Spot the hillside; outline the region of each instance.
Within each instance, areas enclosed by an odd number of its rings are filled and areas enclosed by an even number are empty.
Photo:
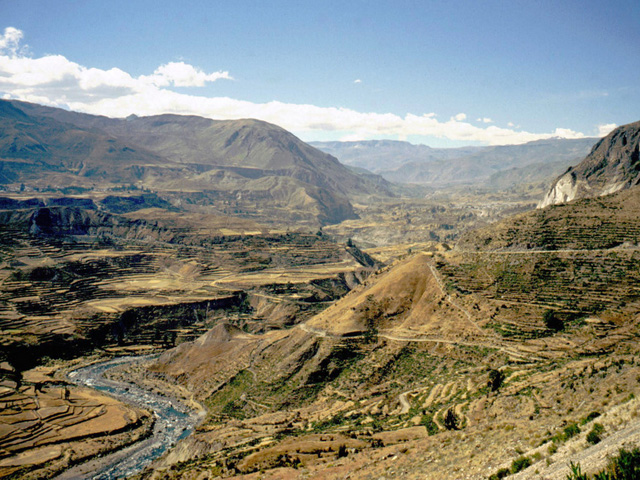
[[[563,203],[576,199],[606,195],[636,185],[640,182],[640,121],[617,128],[606,137],[596,144],[584,160],[574,167],[570,167],[566,172],[555,180],[545,197],[539,204],[539,208],[543,208],[549,205]]]
[[[569,204],[552,205],[546,208],[523,213],[485,227],[465,233],[457,244],[457,248],[470,251],[485,250],[546,250],[550,251],[568,249],[580,250],[591,249],[603,249],[636,245],[640,242],[640,232],[637,225],[637,219],[640,215],[640,188],[635,187],[608,196],[578,200]]]

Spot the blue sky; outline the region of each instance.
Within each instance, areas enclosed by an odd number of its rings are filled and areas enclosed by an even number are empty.
[[[317,1],[100,1],[0,0],[0,95],[110,116],[143,115],[169,112],[225,118],[256,117],[284,126],[305,140],[401,139],[433,146],[453,146],[516,143],[552,136],[577,137],[607,133],[613,126],[640,120],[640,2],[635,1]]]

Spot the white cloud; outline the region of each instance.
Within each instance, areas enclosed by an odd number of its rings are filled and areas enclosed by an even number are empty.
[[[146,81],[157,86],[168,86],[173,85],[179,87],[202,87],[208,82],[213,82],[220,79],[232,79],[228,71],[221,71],[208,74],[193,66],[182,62],[171,62],[157,68],[152,75],[139,77],[142,81]]]
[[[207,97],[175,92],[168,87],[194,87],[218,80],[232,78],[227,71],[208,73],[183,62],[171,62],[160,66],[150,75],[137,77],[117,68],[106,70],[82,66],[60,55],[49,55],[38,58],[27,57],[18,47],[23,33],[16,29],[6,29],[0,41],[0,96],[71,109],[82,112],[124,118],[130,114],[151,115],[164,113],[191,114],[218,119],[255,118],[274,123],[298,134],[325,132],[334,132],[336,137],[365,139],[385,137],[406,138],[410,136],[434,137],[496,145],[520,143],[557,136],[572,138],[585,137],[582,133],[560,128],[550,133],[532,133],[494,126],[477,126],[467,122],[466,114],[460,113],[446,121],[439,121],[435,113],[398,115],[390,113],[360,112],[351,109],[279,102],[257,103],[224,97]]]
[[[0,36],[0,53],[8,53],[14,56],[18,53],[19,49],[19,45],[21,40],[23,36],[23,32],[13,27],[7,27],[4,31],[3,35]]]
[[[602,124],[598,125],[598,135],[599,137],[603,137],[607,135],[617,127],[618,126],[614,123],[610,123],[612,124]]]
[[[515,127],[515,124],[512,122],[508,122],[507,126],[508,125],[510,127]]]
[[[352,83],[357,84],[362,83],[362,80],[361,79],[357,79]]]
[[[492,119],[487,117],[482,117],[484,118],[479,118],[478,117],[477,122],[486,123],[493,123],[493,121]]]

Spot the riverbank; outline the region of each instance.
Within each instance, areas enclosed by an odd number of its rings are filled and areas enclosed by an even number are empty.
[[[153,411],[154,427],[147,438],[123,449],[74,467],[55,478],[59,480],[68,480],[78,478],[86,478],[105,480],[125,477],[138,473],[153,461],[161,456],[181,439],[189,435],[202,417],[201,411],[194,410],[174,397],[164,395],[160,392],[153,392],[134,383],[106,377],[106,373],[113,369],[120,369],[143,364],[153,357],[121,357],[83,367],[69,373],[68,378],[74,383],[92,388],[108,394],[130,405]]]
[[[4,381],[0,387],[0,478],[38,479],[50,478],[73,465],[108,453],[140,441],[152,432],[154,416],[143,408],[126,404],[110,396],[85,386],[72,385],[62,378],[62,371],[69,367],[69,363],[54,362],[24,372],[12,382]]]

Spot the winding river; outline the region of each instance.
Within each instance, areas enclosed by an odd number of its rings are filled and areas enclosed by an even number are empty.
[[[148,360],[150,356],[144,357],[122,357],[81,368],[72,372],[68,376],[71,381],[79,385],[87,386],[107,393],[126,403],[152,411],[155,418],[153,432],[148,438],[116,452],[91,460],[68,470],[55,478],[59,480],[81,479],[108,480],[126,477],[139,472],[183,438],[189,435],[201,418],[199,414],[173,399],[159,395],[136,385],[107,379],[103,375],[110,369],[127,364]]]

